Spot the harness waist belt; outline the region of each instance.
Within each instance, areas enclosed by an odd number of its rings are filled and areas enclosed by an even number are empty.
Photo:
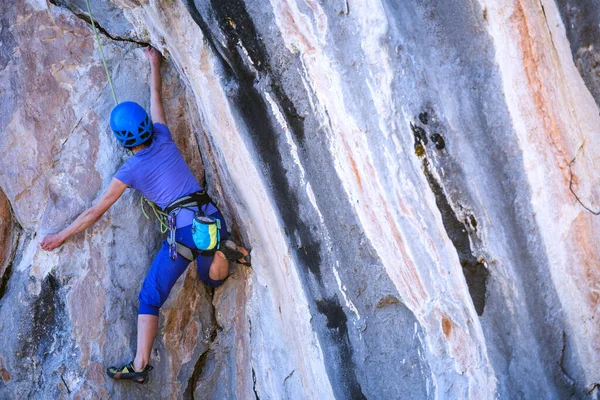
[[[204,205],[212,202],[211,197],[207,194],[205,190],[203,190],[184,196],[176,200],[170,204],[165,208],[165,213],[169,214],[178,208],[181,208],[197,206],[200,208]]]

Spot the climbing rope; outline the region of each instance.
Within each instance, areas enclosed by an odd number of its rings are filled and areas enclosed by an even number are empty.
[[[116,106],[118,103],[116,93],[106,61],[102,46],[100,42],[99,36],[97,31],[92,13],[90,5],[89,0],[85,0],[90,18],[92,27],[95,37],[97,43],[99,48],[102,60],[106,73],[108,80],[113,96]]]
[[[162,234],[166,233],[169,228],[167,224],[168,218],[168,214],[163,211],[154,203],[149,200],[145,197],[141,195],[140,202],[140,206],[143,213],[146,219],[151,219],[145,211],[144,202],[148,203],[153,211],[155,216],[160,224],[160,230]]]
[[[111,90],[116,106],[118,103],[116,93],[103,50],[95,24],[89,1],[90,0],[85,0],[95,38],[100,51],[101,57]],[[145,196],[141,196],[140,201],[140,207],[146,219],[150,219],[144,208],[144,202],[148,203],[153,211],[155,216],[160,224],[160,230],[163,234],[167,232],[168,228],[167,221],[168,215],[159,208],[156,204],[149,200]]]

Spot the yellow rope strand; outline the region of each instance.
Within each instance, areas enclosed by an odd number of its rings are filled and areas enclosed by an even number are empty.
[[[89,0],[85,0],[90,18],[92,26],[96,41],[98,45],[101,55],[102,60],[107,76],[110,87],[114,98],[115,104],[118,104],[116,93],[108,68],[103,50],[97,31],[91,9],[90,5]]]
[[[140,201],[140,205],[143,213],[146,219],[151,219],[145,211],[144,202],[148,203],[153,211],[156,218],[160,224],[160,230],[163,234],[167,232],[168,228],[167,222],[168,216],[165,212],[159,209],[158,206],[149,200],[145,196],[141,196]]]

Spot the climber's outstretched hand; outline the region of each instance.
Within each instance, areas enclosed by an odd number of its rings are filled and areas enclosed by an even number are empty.
[[[64,239],[58,234],[50,234],[45,237],[40,244],[41,248],[47,251],[51,251],[60,246],[64,241]]]
[[[151,69],[150,84],[151,92],[150,90],[151,98],[151,118],[154,123],[158,123],[167,124],[162,103],[162,80],[160,70],[160,65],[162,57],[159,51],[150,46],[144,49],[145,56],[146,56],[150,63]]]
[[[45,237],[39,245],[45,250],[50,251],[58,247],[66,240],[78,233],[83,231],[95,223],[115,202],[123,193],[128,186],[124,183],[114,177],[106,191],[95,205],[87,209],[81,214],[67,227],[57,234],[52,234]]]
[[[149,46],[144,49],[144,54],[151,64],[160,64],[162,57],[161,53],[157,50],[154,48],[150,46]]]

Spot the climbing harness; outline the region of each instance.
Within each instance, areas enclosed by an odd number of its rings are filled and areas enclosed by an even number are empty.
[[[176,259],[178,253],[185,258],[191,261],[195,259],[199,251],[212,251],[220,249],[220,231],[221,227],[220,220],[205,215],[202,209],[206,204],[214,203],[204,189],[178,199],[173,202],[166,207],[164,212],[167,216],[169,234],[166,241],[169,245],[169,255],[172,260]],[[194,211],[195,215],[192,224],[192,232],[194,243],[196,246],[195,250],[189,247],[176,241],[176,215],[183,209]],[[196,207],[197,211],[192,208]]]

